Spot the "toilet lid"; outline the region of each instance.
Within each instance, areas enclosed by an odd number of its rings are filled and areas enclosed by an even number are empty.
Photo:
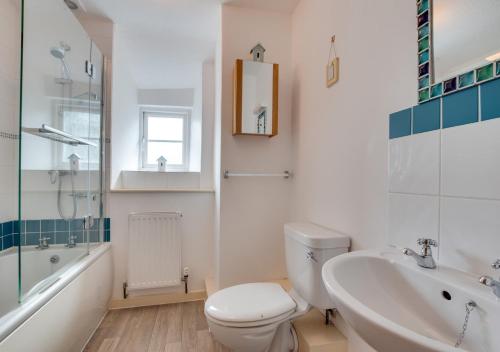
[[[219,291],[211,295],[207,300],[205,306],[205,312],[213,318],[223,322],[254,322],[271,319],[289,312],[295,309],[296,304],[280,285],[273,283],[249,283],[230,287]]]

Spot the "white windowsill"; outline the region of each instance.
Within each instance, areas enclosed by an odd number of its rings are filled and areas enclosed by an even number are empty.
[[[148,193],[210,193],[214,192],[213,188],[202,187],[200,181],[201,173],[197,172],[173,171],[161,172],[154,170],[123,170],[120,175],[120,181],[109,191],[113,193],[139,193],[143,192]]]

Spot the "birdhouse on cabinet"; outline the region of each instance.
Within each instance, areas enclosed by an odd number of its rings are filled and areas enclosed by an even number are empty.
[[[253,48],[252,49],[250,52],[253,57],[253,61],[259,62],[263,62],[264,60],[264,54],[266,50],[260,43]]]

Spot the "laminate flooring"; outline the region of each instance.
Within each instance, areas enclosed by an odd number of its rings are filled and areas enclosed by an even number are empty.
[[[230,352],[230,350],[213,340],[212,336],[209,332],[207,322],[204,313],[204,301],[146,307],[117,310],[109,311],[85,348],[83,352]]]

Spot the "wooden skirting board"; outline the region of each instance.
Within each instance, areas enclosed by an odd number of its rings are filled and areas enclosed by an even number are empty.
[[[205,300],[207,296],[205,289],[200,291],[193,291],[186,294],[182,292],[171,293],[165,294],[147,295],[139,296],[131,296],[126,299],[115,299],[110,302],[109,310],[120,309],[140,307],[161,305],[166,304],[180,303]]]

